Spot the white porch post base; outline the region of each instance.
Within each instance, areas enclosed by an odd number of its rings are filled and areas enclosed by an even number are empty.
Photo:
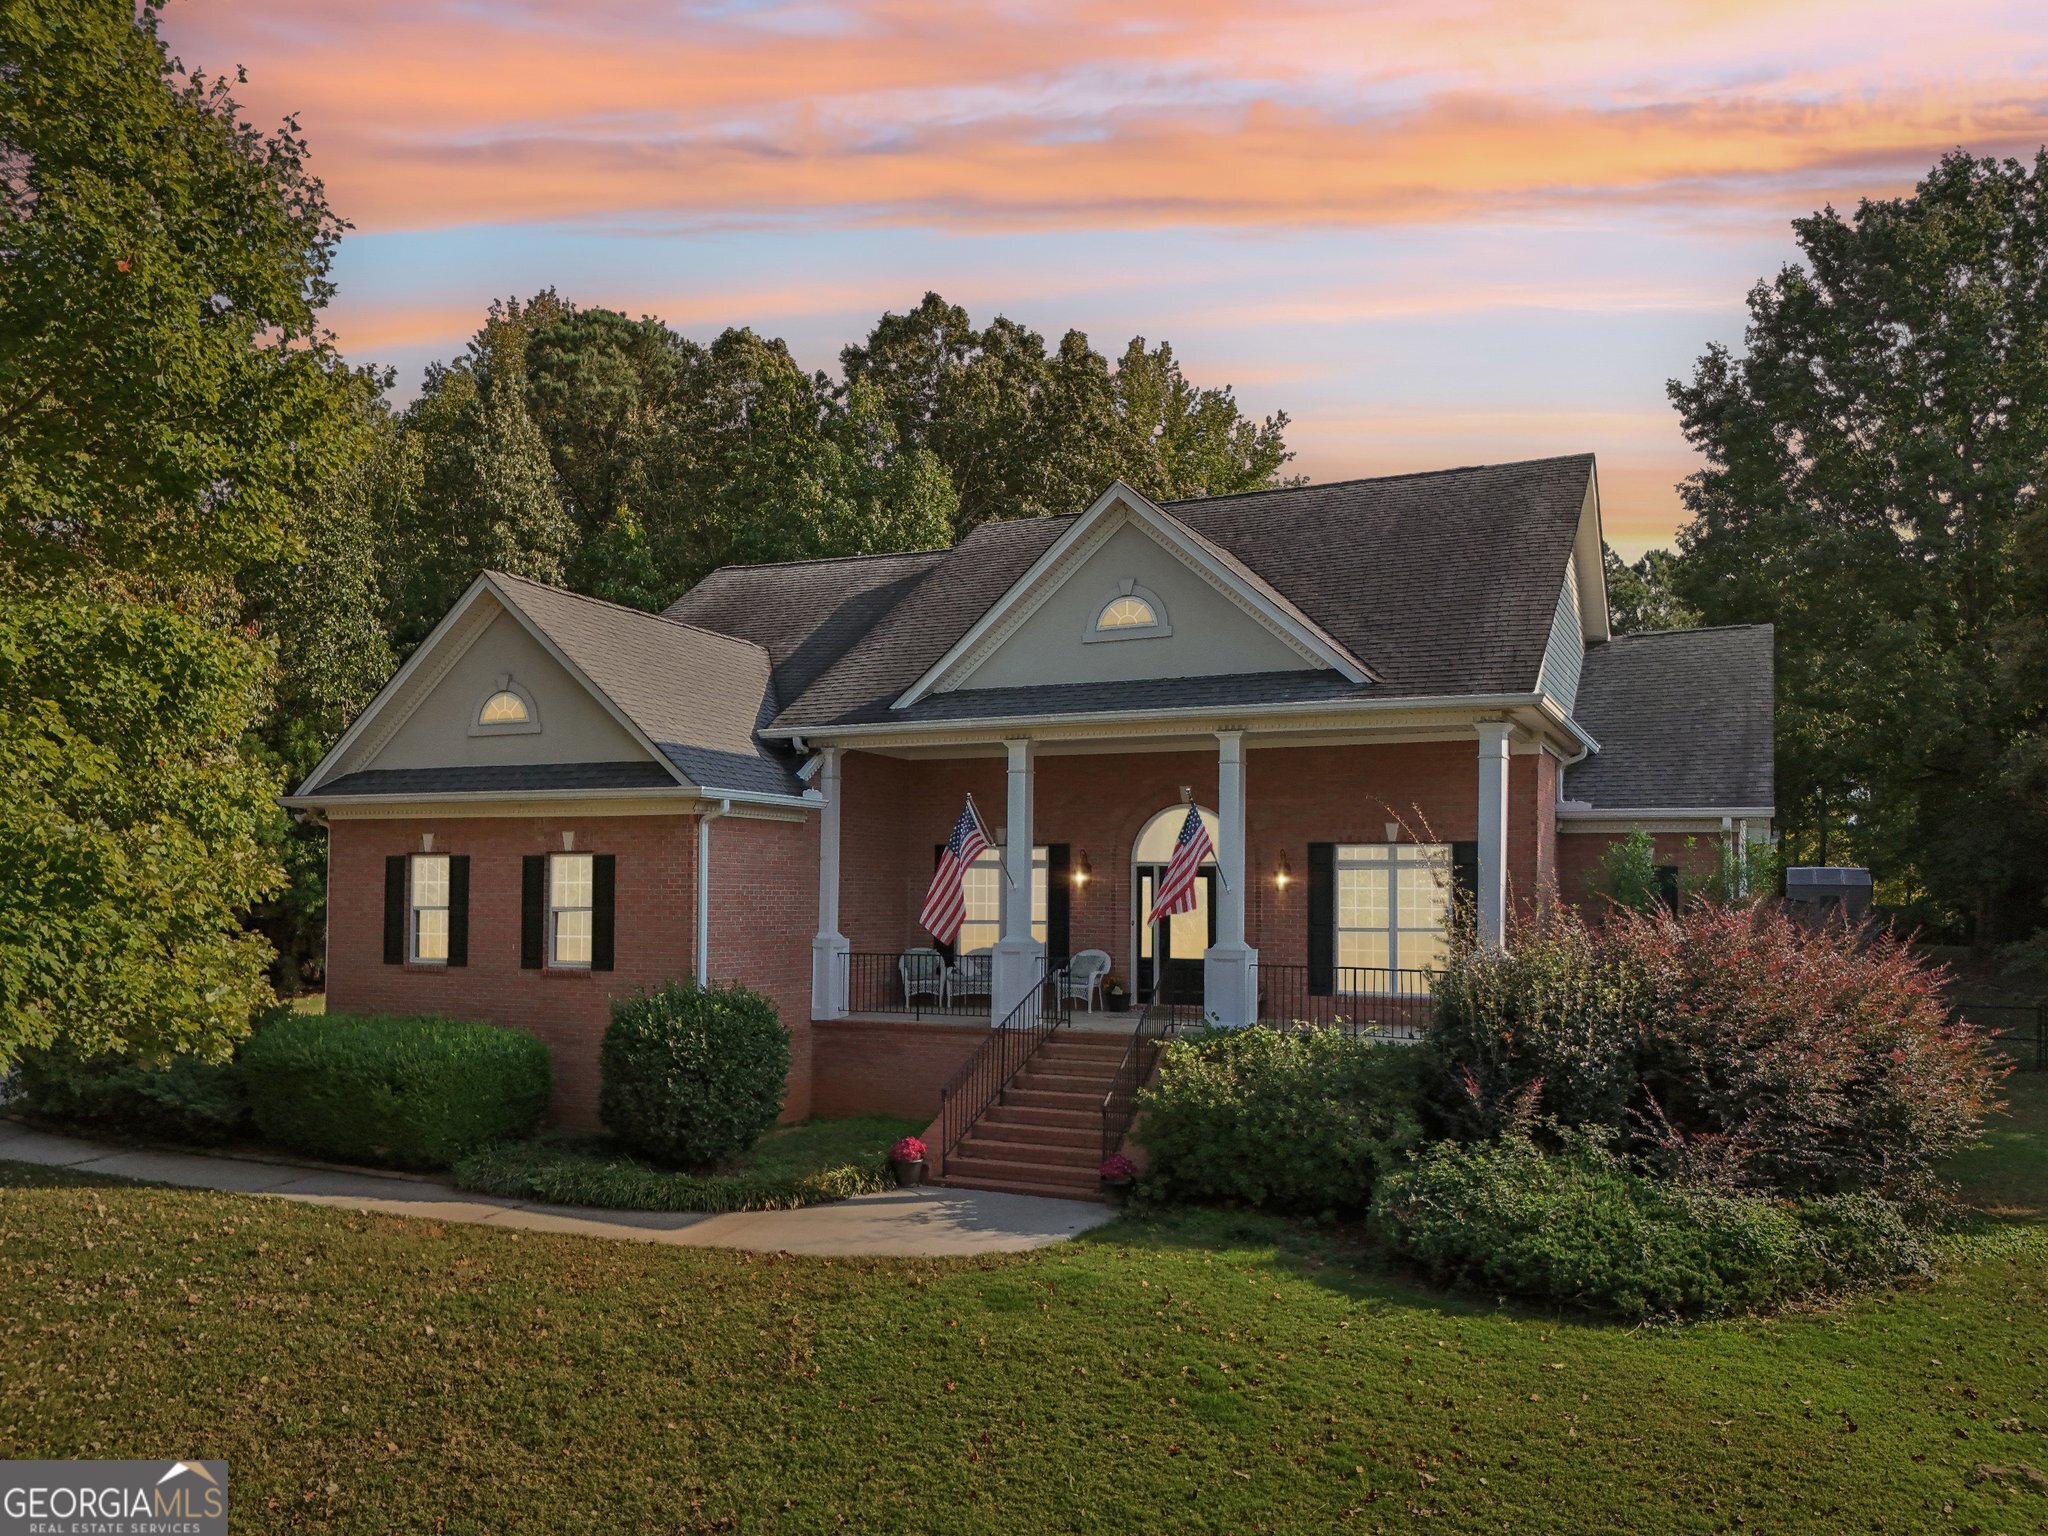
[[[836,1019],[845,1017],[848,1010],[847,988],[850,944],[845,937],[836,933],[820,933],[813,938],[812,983],[812,1015],[814,1019]]]
[[[1000,939],[991,952],[991,1027],[1002,1022],[1039,987],[1044,977],[1044,947],[1039,941],[1027,939]]]
[[[1219,943],[1206,950],[1204,961],[1204,1013],[1223,1027],[1245,1027],[1257,1022],[1257,950],[1242,943]]]

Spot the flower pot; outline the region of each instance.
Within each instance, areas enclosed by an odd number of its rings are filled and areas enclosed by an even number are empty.
[[[1099,1182],[1100,1193],[1114,1204],[1122,1204],[1131,1189],[1132,1181],[1128,1179],[1117,1179],[1101,1178]]]
[[[1105,1003],[1108,1011],[1115,1013],[1121,1013],[1129,1010],[1130,998],[1128,993],[1123,991],[1113,991],[1105,994]]]
[[[915,1187],[922,1182],[925,1165],[923,1158],[916,1160],[892,1160],[891,1165],[898,1187],[903,1188]]]

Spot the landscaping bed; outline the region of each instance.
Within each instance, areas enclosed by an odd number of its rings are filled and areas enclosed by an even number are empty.
[[[690,1172],[665,1169],[636,1156],[608,1137],[545,1137],[483,1149],[458,1161],[448,1176],[457,1189],[494,1196],[625,1210],[712,1212],[794,1209],[894,1187],[886,1157],[895,1140],[922,1128],[922,1122],[878,1115],[810,1122],[767,1132],[749,1151],[710,1171]]]

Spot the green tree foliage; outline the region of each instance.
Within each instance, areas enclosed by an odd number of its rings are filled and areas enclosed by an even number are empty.
[[[841,351],[846,378],[875,385],[902,446],[930,448],[948,471],[959,498],[954,531],[961,536],[984,520],[1078,512],[1117,476],[1156,500],[1222,494],[1273,486],[1292,454],[1284,444],[1285,412],[1258,423],[1241,416],[1229,387],[1199,389],[1187,381],[1168,343],[1148,350],[1144,338],[1134,338],[1114,366],[1078,331],[1069,331],[1054,349],[1036,332],[1000,316],[977,331],[965,310],[930,292],[908,314],[885,314],[865,340]]]
[[[1828,209],[1794,224],[1805,260],[1752,289],[1744,355],[1713,346],[1671,394],[1707,466],[1682,488],[1693,520],[1682,533],[1677,589],[1712,622],[1769,621],[1778,625],[1778,804],[1794,858],[1868,861],[1889,891],[1984,942],[2025,930],[2042,917],[2048,813],[2037,790],[2048,692],[2040,665],[2039,553],[2042,475],[2048,463],[2048,152],[2029,165],[1948,155],[1908,197],[1862,202],[1852,219]]]
[[[61,4],[3,3],[0,7],[0,415],[0,973],[0,1068],[25,1045],[60,1043],[80,1051],[224,1055],[265,996],[268,947],[237,920],[280,880],[270,848],[277,778],[247,742],[266,707],[270,650],[247,625],[232,578],[251,563],[294,556],[298,497],[344,455],[350,431],[349,384],[317,324],[338,231],[293,124],[267,135],[242,122],[226,82],[183,71],[162,48],[155,7],[103,0]]]
[[[1602,546],[1608,589],[1611,630],[1617,634],[1696,627],[1701,621],[1700,612],[1677,595],[1679,557],[1667,550],[1649,550],[1633,564],[1624,561],[1611,547]]]

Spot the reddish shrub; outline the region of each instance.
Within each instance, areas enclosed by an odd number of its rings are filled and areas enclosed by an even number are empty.
[[[1973,1138],[2001,1075],[1972,1029],[1950,1022],[1939,996],[1939,976],[1889,937],[1872,941],[1839,928],[1810,932],[1774,912],[1695,904],[1682,915],[1615,913],[1596,931],[1568,914],[1522,930],[1505,956],[1476,952],[1455,958],[1440,984],[1428,1048],[1436,1060],[1436,1099],[1454,1130],[1490,1136],[1538,1114],[1566,1125],[1608,1125],[1628,1133],[1633,1151],[1668,1175],[1715,1186],[1803,1195],[1863,1190],[1900,1198],[1929,1190],[1937,1163]]]

